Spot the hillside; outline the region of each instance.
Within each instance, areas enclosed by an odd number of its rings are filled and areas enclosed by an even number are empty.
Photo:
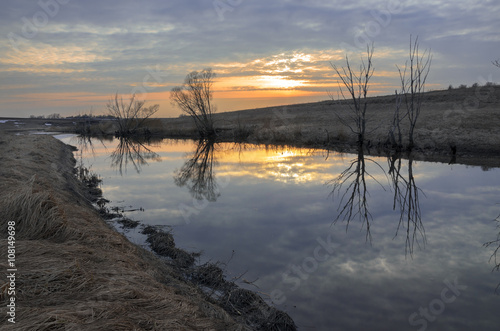
[[[425,92],[421,112],[415,131],[416,151],[431,156],[452,155],[452,146],[456,147],[456,155],[463,158],[474,157],[500,157],[500,86],[484,86],[446,90]],[[294,145],[351,150],[356,144],[356,136],[338,118],[349,118],[351,100],[329,101],[236,111],[216,114],[214,118],[218,128],[222,129],[222,136],[230,140],[240,140],[257,143],[282,143]],[[392,122],[395,106],[395,95],[368,98],[367,139],[371,153],[383,153],[386,146],[389,128]],[[163,119],[163,131],[173,135],[192,135],[194,127],[189,117],[183,117],[175,119]],[[408,128],[408,121],[402,120],[403,136]]]

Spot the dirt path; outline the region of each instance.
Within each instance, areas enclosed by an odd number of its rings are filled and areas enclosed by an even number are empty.
[[[75,162],[72,156],[72,149],[51,136],[35,135],[8,135],[0,133],[0,267],[4,273],[9,269],[7,256],[8,242],[7,237],[8,221],[15,221],[15,280],[11,283],[4,277],[0,282],[2,313],[0,319],[0,330],[239,330],[243,330],[225,311],[205,300],[198,289],[189,285],[173,270],[151,253],[130,243],[127,239],[110,228],[99,216],[88,200],[81,184],[74,175]],[[4,312],[11,299],[15,298],[15,325],[7,320],[13,317]],[[15,283],[15,295],[10,291]]]

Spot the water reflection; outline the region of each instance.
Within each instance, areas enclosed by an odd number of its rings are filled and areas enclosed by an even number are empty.
[[[363,149],[359,148],[356,159],[351,160],[346,169],[338,175],[330,184],[334,187],[330,195],[338,200],[338,214],[334,222],[341,220],[346,223],[346,232],[351,221],[357,218],[366,229],[366,240],[371,242],[371,224],[373,217],[369,209],[369,181],[375,182],[385,190],[384,186],[377,177],[383,178],[372,174],[368,171],[368,163],[375,165],[385,176],[389,175],[391,187],[394,193],[392,210],[399,210],[399,221],[396,229],[395,238],[403,229],[406,235],[405,246],[405,254],[413,255],[415,244],[420,248],[420,243],[425,244],[426,240],[425,231],[421,216],[420,201],[420,193],[424,194],[416,185],[413,167],[413,160],[410,156],[407,160],[407,174],[403,173],[403,159],[400,154],[387,157],[388,167],[387,173],[380,164],[373,159],[365,157]]]
[[[132,164],[136,172],[140,173],[142,166],[147,165],[149,161],[161,162],[160,156],[149,148],[151,145],[151,140],[143,140],[131,138],[121,137],[118,140],[118,145],[111,155],[112,165],[113,168],[118,170],[121,175],[123,175],[123,171],[126,170],[129,163]]]
[[[419,194],[423,192],[417,187],[413,171],[413,160],[411,154],[407,162],[407,178],[401,173],[402,159],[400,155],[394,155],[388,157],[389,174],[392,181],[392,187],[394,191],[393,211],[399,208],[400,212],[400,216],[398,225],[395,236],[397,236],[401,229],[406,229],[406,240],[405,253],[412,255],[415,243],[420,247],[419,237],[424,245],[426,241],[425,230],[421,218],[421,211],[420,207]]]
[[[80,158],[82,158],[84,154],[87,155],[89,154],[95,157],[95,142],[97,141],[106,149],[106,144],[113,141],[113,138],[104,136],[95,137],[88,135],[81,135],[83,134],[72,137],[72,141],[77,147],[80,152]]]
[[[349,226],[350,221],[357,218],[362,224],[362,226],[366,226],[366,240],[371,242],[370,222],[374,219],[368,208],[368,191],[367,180],[373,180],[383,186],[376,178],[367,171],[367,161],[377,165],[383,172],[383,168],[375,161],[369,158],[365,158],[362,146],[358,149],[357,158],[353,159],[348,166],[337,178],[329,183],[334,187],[330,195],[334,197],[336,196],[340,197],[337,217],[334,221],[334,223],[341,219],[346,223],[346,232]]]
[[[175,184],[180,187],[188,187],[190,193],[195,199],[200,200],[204,198],[208,201],[215,202],[220,195],[214,173],[214,165],[216,164],[215,151],[215,142],[212,140],[200,140],[194,152],[183,165],[180,169],[176,171],[174,176]]]
[[[108,199],[142,207],[148,211],[139,215],[144,224],[173,226],[179,246],[192,251],[204,250],[204,259],[226,261],[234,250],[236,256],[228,266],[228,274],[239,275],[248,270],[245,279],[260,279],[256,284],[264,292],[282,291],[287,300],[280,306],[288,310],[301,328],[313,327],[319,330],[386,330],[389,320],[392,329],[405,330],[409,328],[409,316],[416,312],[442,309],[439,304],[445,279],[467,286],[466,290],[438,316],[430,315],[429,330],[467,329],[496,330],[500,300],[491,294],[499,282],[497,272],[490,273],[492,266],[486,263],[500,242],[492,242],[489,248],[480,247],[479,243],[496,239],[499,231],[489,221],[498,215],[499,169],[483,172],[479,168],[413,161],[393,156],[381,158],[359,153],[345,157],[332,151],[327,161],[322,151],[315,153],[302,149],[268,147],[264,146],[199,143],[190,141],[174,142],[166,139],[160,148],[149,148],[161,155],[163,162],[143,167],[140,176],[131,171],[126,181],[109,166],[109,155],[119,143],[107,144],[109,152],[103,153],[94,142],[98,156],[93,162],[94,167],[106,180],[103,188]],[[352,220],[348,233],[329,225],[351,197],[354,191],[359,193],[351,208],[354,216],[358,201],[367,208]],[[218,201],[201,210],[188,192],[206,192],[212,186],[212,193],[195,193],[198,197],[213,196]],[[330,183],[343,183],[336,193],[334,205],[327,197],[333,188],[324,185],[326,180],[337,178],[342,172],[344,177]],[[369,229],[373,238],[373,248],[365,243],[366,226],[359,230],[365,214],[369,214]],[[197,209],[190,215],[192,223],[186,223],[181,206],[192,204]],[[128,236],[140,244],[143,239],[135,230],[130,230]],[[416,247],[413,259],[405,259],[404,248],[410,253]],[[418,252],[418,242],[424,243],[426,235],[428,240],[422,253]],[[497,265],[499,261],[493,256],[491,262]],[[228,186],[222,181],[229,177]],[[343,195],[343,204],[337,205]],[[459,320],[455,316],[467,316]],[[370,157],[380,165],[371,162]]]
[[[500,251],[500,232],[499,232],[495,240],[490,241],[485,243],[484,246],[487,247],[493,247],[495,248],[490,257],[490,262],[494,261],[493,262],[494,264],[493,271],[500,271],[500,255],[499,257]],[[497,225],[497,229],[499,229],[500,231],[500,214],[496,219]],[[496,286],[495,292],[500,292],[500,283]]]

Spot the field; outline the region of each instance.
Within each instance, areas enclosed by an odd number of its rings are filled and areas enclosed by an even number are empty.
[[[415,159],[447,162],[452,158],[459,163],[478,165],[499,166],[500,146],[500,86],[493,85],[425,92],[421,113],[416,126],[415,135],[415,146],[412,155]],[[346,125],[342,124],[339,118],[348,119],[350,114],[350,100],[329,100],[321,102],[220,113],[214,115],[215,126],[219,131],[219,139],[225,141],[267,144],[281,144],[317,148],[324,148],[351,152],[355,151],[357,138]],[[368,154],[384,155],[392,152],[388,143],[388,135],[395,107],[395,95],[369,98],[368,103],[366,145]],[[46,131],[75,132],[84,132],[96,135],[113,135],[117,128],[111,120],[94,120],[85,122],[68,119],[51,120],[29,119],[18,119],[0,125],[0,129],[12,131],[28,131],[38,129]],[[148,124],[148,133],[161,137],[197,138],[196,129],[190,117],[182,116],[178,118],[151,119]],[[403,142],[407,144],[407,135],[408,121],[403,119],[401,126],[403,134]]]

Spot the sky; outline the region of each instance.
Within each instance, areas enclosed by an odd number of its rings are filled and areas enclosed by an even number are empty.
[[[500,57],[500,2],[496,0],[454,0],[447,1],[413,0],[355,1],[345,0],[143,0],[3,0],[0,16],[0,117],[60,114],[65,116],[89,113],[104,114],[106,104],[116,92],[127,99],[133,93],[150,104],[160,104],[159,117],[178,117],[181,112],[170,101],[171,88],[182,85],[186,75],[192,71],[210,68],[217,74],[212,91],[219,112],[326,100],[338,95],[339,83],[331,64],[343,66],[347,55],[354,67],[358,67],[368,45],[374,45],[373,65],[375,70],[369,89],[370,95],[392,94],[398,87],[399,79],[397,66],[403,67],[408,57],[410,39],[418,36],[421,54],[427,49],[432,55],[431,69],[426,86],[427,90],[445,89],[450,85],[500,82],[500,70],[491,64]]]

